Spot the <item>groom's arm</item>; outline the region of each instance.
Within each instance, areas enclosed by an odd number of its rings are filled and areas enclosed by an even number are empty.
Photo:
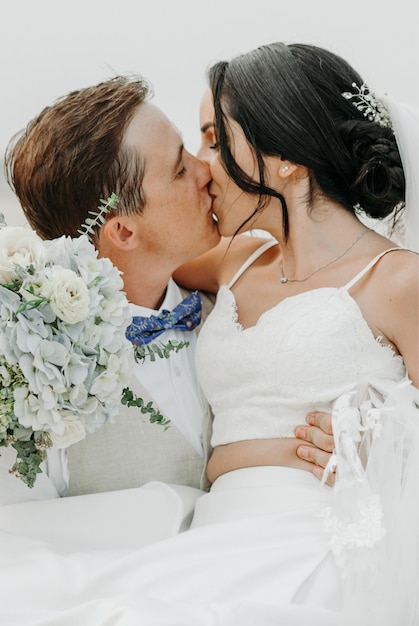
[[[313,463],[313,475],[320,479],[323,477],[324,470],[332,454],[334,447],[334,441],[332,427],[332,418],[331,414],[320,412],[311,412],[306,416],[307,425],[303,425],[296,427],[295,432],[296,437],[301,440],[301,444],[297,449],[297,455],[302,459]],[[325,483],[333,485],[335,481],[335,476],[332,472]]]

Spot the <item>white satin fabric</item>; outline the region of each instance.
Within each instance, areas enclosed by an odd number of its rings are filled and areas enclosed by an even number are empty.
[[[173,485],[155,481],[136,488],[62,498],[26,502],[0,507],[0,529],[18,537],[37,540],[47,543],[49,549],[59,554],[110,550],[135,550],[173,536],[189,528],[196,500],[204,493],[196,488],[180,485]]]
[[[248,518],[255,518],[268,515],[295,513],[307,516],[312,521],[318,519],[325,507],[329,506],[333,500],[333,490],[329,487],[320,485],[318,480],[311,473],[302,470],[279,466],[258,466],[231,471],[222,475],[212,484],[210,492],[201,496],[196,503],[192,524],[192,528]],[[325,535],[320,531],[320,541],[324,543]]]
[[[223,500],[218,519],[207,524],[201,511],[201,526],[138,550],[93,550],[61,554],[49,545],[0,532],[0,622],[13,625],[96,626],[254,626],[277,626],[281,624],[288,626],[348,626],[339,609],[338,584],[320,520],[316,521],[317,512],[330,498],[331,490],[323,487],[307,472],[274,467],[234,472],[222,482]],[[240,505],[239,519],[231,519],[236,505]],[[86,520],[84,516],[77,520],[80,528]],[[257,517],[252,515],[257,506]]]

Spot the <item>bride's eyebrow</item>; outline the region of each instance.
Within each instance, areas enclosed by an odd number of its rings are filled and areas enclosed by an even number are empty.
[[[204,133],[210,128],[214,128],[215,126],[214,122],[206,122],[200,129],[202,133]]]

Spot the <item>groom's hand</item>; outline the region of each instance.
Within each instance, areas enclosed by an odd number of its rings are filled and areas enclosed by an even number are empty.
[[[300,445],[297,449],[297,454],[301,459],[311,462],[314,466],[312,472],[319,480],[323,477],[324,470],[332,454],[334,447],[334,442],[332,428],[332,419],[331,414],[320,412],[310,412],[306,418],[307,425],[302,425],[295,428],[295,436],[305,442],[311,443],[313,445]],[[335,473],[330,473],[326,483],[329,485],[333,485],[335,481]]]

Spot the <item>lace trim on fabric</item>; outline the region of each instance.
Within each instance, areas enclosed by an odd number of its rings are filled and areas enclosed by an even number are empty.
[[[333,503],[321,515],[325,532],[330,535],[330,547],[345,579],[344,605],[347,612],[354,617],[354,623],[371,626],[382,624],[409,623],[417,605],[417,596],[419,564],[419,505],[417,496],[419,488],[419,418],[417,406],[418,391],[407,378],[380,393],[371,383],[350,393],[343,394],[335,403],[332,419],[336,450],[325,475],[336,465],[337,469]],[[381,602],[387,596],[393,599],[391,605]]]
[[[333,514],[331,507],[323,512],[324,530],[332,535],[330,545],[339,566],[345,566],[351,557],[352,548],[371,547],[385,535],[385,530],[382,524],[383,515],[379,496],[361,488],[365,481],[365,472],[359,453],[359,446],[363,437],[367,435],[372,440],[380,436],[382,427],[380,410],[373,405],[373,397],[363,402],[359,410],[354,404],[355,392],[342,395],[335,403],[332,419],[335,436],[335,451],[326,467],[322,481],[324,484],[331,471],[339,467],[340,480],[336,482],[335,492],[340,492],[360,488],[356,503],[352,501],[350,510],[343,509],[340,514]]]
[[[354,548],[366,547],[371,548],[386,534],[382,524],[383,516],[379,495],[375,495],[359,504],[358,519],[349,523],[339,519],[338,515],[333,515],[330,507],[326,509],[323,515],[324,530],[332,535],[329,545],[334,553],[336,562],[340,567],[344,567],[348,563],[350,556],[350,551]]]
[[[238,309],[236,303],[234,299],[231,303],[232,311],[232,321],[234,325],[235,325],[237,330],[241,331],[245,330],[244,329],[242,325],[238,320]]]

